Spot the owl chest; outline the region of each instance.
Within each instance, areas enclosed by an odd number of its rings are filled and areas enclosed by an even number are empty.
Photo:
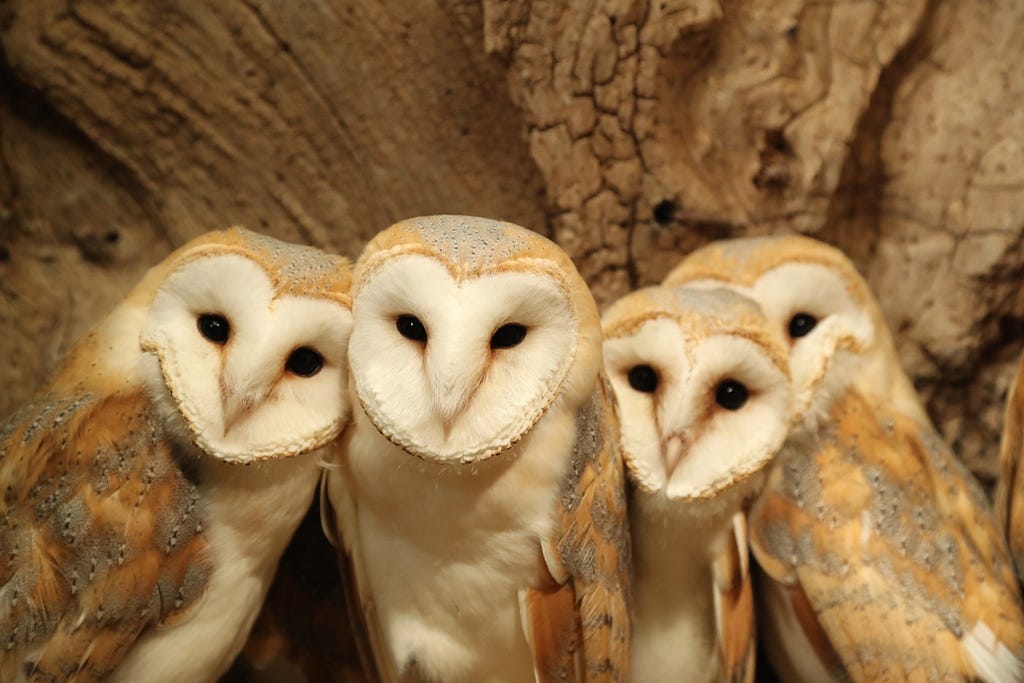
[[[211,571],[207,584],[194,609],[172,624],[148,631],[136,644],[117,670],[117,681],[211,680],[227,670],[233,656],[242,646],[268,588],[281,553],[311,502],[318,473],[312,453],[288,459],[242,466],[217,462],[210,463],[203,473],[201,494],[205,511],[203,533],[207,540]]]
[[[358,532],[366,583],[371,591],[395,667],[400,671],[415,666],[429,677],[445,680],[533,680],[532,665],[518,610],[518,591],[541,582],[543,574],[540,541],[553,533],[556,494],[569,451],[559,460],[557,450],[540,455],[524,444],[523,451],[503,460],[494,459],[473,470],[457,471],[422,462],[378,436],[365,434],[354,437],[347,460],[358,509]]]
[[[712,598],[711,549],[720,539],[711,537],[706,530],[687,526],[673,529],[647,523],[638,533],[635,519],[633,525],[635,577],[634,592],[633,677],[639,683],[673,680],[712,680],[706,676],[714,669],[715,618]]]

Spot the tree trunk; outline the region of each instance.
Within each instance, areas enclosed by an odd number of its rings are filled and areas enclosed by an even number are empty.
[[[1024,4],[1016,0],[863,2],[792,0],[446,0],[379,3],[168,0],[0,0],[0,350],[0,416],[13,411],[37,389],[66,350],[169,250],[203,231],[235,224],[357,256],[367,238],[399,218],[425,213],[468,213],[508,219],[551,236],[569,252],[603,304],[637,286],[655,283],[688,251],[714,238],[797,231],[837,244],[853,258],[879,294],[903,358],[940,428],[983,481],[992,481],[1005,392],[1024,337],[1024,200],[1024,40]]]

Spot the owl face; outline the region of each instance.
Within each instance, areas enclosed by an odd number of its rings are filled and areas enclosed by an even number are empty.
[[[785,335],[790,349],[790,365],[797,403],[795,410],[798,417],[823,413],[834,396],[853,377],[852,364],[873,381],[876,376],[894,376],[901,373],[884,319],[866,283],[849,260],[838,250],[809,238],[787,236],[770,238],[745,238],[714,243],[691,254],[665,279],[665,286],[716,287],[726,284],[758,302],[769,320]]]
[[[346,349],[352,322],[347,291],[351,275],[345,261],[310,248],[287,244],[237,228],[186,246],[172,259],[149,307],[141,336],[146,386],[170,424],[205,452],[233,463],[292,455],[318,448],[336,435],[348,415]]]
[[[357,264],[353,292],[354,331],[349,351],[354,391],[372,423],[382,434],[412,454],[435,461],[468,463],[485,459],[514,445],[543,415],[559,394],[587,391],[585,375],[592,385],[600,360],[577,353],[581,345],[597,347],[600,332],[593,300],[578,294],[586,289],[570,261],[554,244],[521,227],[479,218],[441,216],[411,219],[391,227],[372,241]]]
[[[785,344],[755,303],[725,288],[652,288],[637,291],[616,302],[603,316],[605,364],[621,410],[621,439],[626,460],[639,488],[672,500],[696,501],[720,497],[726,490],[747,491],[741,484],[763,469],[781,446],[790,422],[790,392]]]

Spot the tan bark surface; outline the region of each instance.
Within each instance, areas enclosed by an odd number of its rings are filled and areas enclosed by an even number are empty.
[[[118,301],[149,265],[200,231],[237,224],[356,256],[367,238],[397,219],[423,213],[472,213],[515,221],[554,237],[570,253],[602,302],[659,279],[686,251],[717,237],[801,231],[845,248],[877,290],[905,360],[941,429],[982,480],[993,476],[1003,397],[1024,338],[1024,71],[1024,3],[923,0],[836,2],[801,0],[406,0],[386,3],[169,0],[0,0],[0,383],[0,417],[12,411],[38,387],[69,346]]]
[[[572,255],[602,301],[658,279],[688,250],[715,237],[802,231],[844,247],[879,292],[906,362],[940,427],[983,479],[992,476],[1003,394],[1024,333],[1024,298],[1020,294],[1024,216],[1024,78],[1020,74],[1024,7],[1013,0],[977,4],[918,0],[836,3],[797,0],[673,1],[444,0],[436,3],[122,1],[8,0],[0,5],[0,40],[6,60],[0,81],[0,346],[9,362],[0,367],[0,415],[10,412],[38,386],[64,351],[164,253],[199,232],[235,223],[356,256],[366,238],[399,218],[422,213],[473,213],[510,219],[554,236]]]

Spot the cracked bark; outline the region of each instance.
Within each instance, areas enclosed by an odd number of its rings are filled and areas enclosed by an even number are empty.
[[[0,7],[0,34],[5,62],[0,67],[0,322],[8,358],[0,413],[10,412],[39,385],[58,358],[160,255],[201,231],[234,223],[356,255],[367,236],[400,217],[427,212],[465,212],[508,218],[552,235],[571,253],[601,302],[658,279],[687,251],[713,238],[800,230],[845,248],[880,292],[902,354],[941,428],[983,480],[992,477],[1001,399],[1024,333],[1024,297],[1020,296],[1024,117],[1017,108],[1024,82],[1013,69],[1024,49],[1017,37],[1024,11],[1010,0],[979,7],[923,0],[888,3],[635,0],[394,3],[385,9],[332,3],[106,3],[93,0],[9,0]]]
[[[0,416],[11,412],[40,385],[61,355],[170,249],[200,232],[234,223],[356,256],[367,237],[399,218],[425,213],[470,213],[510,219],[551,235],[570,253],[602,302],[659,279],[687,251],[714,238],[798,230],[846,249],[878,292],[904,359],[940,428],[983,481],[992,480],[1004,395],[1024,339],[1024,201],[1024,80],[1016,67],[1024,57],[1024,6],[1012,0],[985,3],[717,0],[439,0],[434,3],[326,3],[56,0],[5,0],[0,5],[0,342],[3,353]]]

